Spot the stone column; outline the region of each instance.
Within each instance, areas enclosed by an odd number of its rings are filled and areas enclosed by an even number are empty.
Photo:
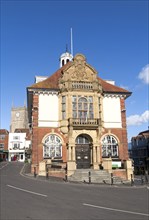
[[[93,164],[97,163],[96,162],[96,150],[94,145],[93,147]]]
[[[97,146],[97,161],[99,165],[100,163],[100,146]]]
[[[131,174],[134,179],[133,173],[132,160],[126,160],[124,164],[125,170],[126,168],[127,180],[129,180],[130,182],[131,178]]]
[[[73,146],[69,145],[68,148],[68,154],[67,169],[67,173],[68,177],[73,174],[76,169],[75,154],[75,146]]]
[[[91,145],[90,150],[91,162],[92,165],[93,163],[93,147]]]
[[[72,160],[75,161],[76,161],[75,148],[75,146],[73,146],[72,149]]]
[[[97,170],[98,169],[99,169],[97,158],[97,146],[93,146],[93,169]]]
[[[71,146],[69,146],[68,149],[68,161],[71,161],[72,159]]]

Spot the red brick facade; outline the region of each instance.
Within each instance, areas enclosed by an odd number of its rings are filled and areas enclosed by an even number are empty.
[[[116,158],[123,162],[129,159],[128,154],[127,132],[126,119],[125,98],[129,97],[132,94],[130,92],[114,85],[110,84],[98,77],[94,69],[85,63],[85,59],[83,55],[78,55],[74,61],[68,63],[61,68],[51,76],[41,82],[34,84],[28,88],[28,108],[31,126],[32,128],[32,172],[34,171],[34,167],[36,167],[36,172],[38,172],[39,162],[44,160],[43,154],[44,144],[45,139],[48,135],[53,134],[57,135],[62,141],[62,158],[63,163],[73,162],[69,164],[74,168],[76,167],[75,163],[76,137],[82,134],[91,137],[90,140],[92,140],[91,152],[92,156],[92,166],[96,169],[103,160],[102,153],[102,145],[101,140],[105,135],[109,135],[114,136],[117,141],[118,147],[118,154]],[[83,97],[94,97],[95,100],[93,104],[95,110],[96,118],[91,118],[90,122],[87,126],[89,127],[81,127],[80,123],[77,128],[77,124],[69,123],[71,118],[73,121],[72,114],[72,110],[68,109],[72,104],[71,97],[77,93],[79,98],[83,93]],[[58,102],[60,107],[59,111],[60,113],[58,121],[59,126],[47,127],[49,126],[39,126],[39,98],[40,94],[53,94],[53,90],[57,92]],[[116,123],[118,124],[114,129],[113,127],[109,128],[105,127],[103,122],[95,123],[101,119],[98,113],[99,109],[97,110],[97,103],[104,98],[104,94],[108,94],[109,98],[115,97],[120,100],[120,106],[121,122]],[[68,111],[67,118],[63,118],[62,113],[63,110],[61,106],[62,104],[62,96],[67,96],[67,102],[68,108],[64,111]],[[82,66],[81,71],[87,71],[85,72],[80,72],[80,62]],[[78,79],[80,76],[84,77],[84,81],[82,83],[82,78]],[[60,175],[60,173],[56,173],[55,171],[55,175]],[[70,67],[70,76],[68,73]],[[78,121],[79,122],[80,118],[77,117]],[[76,74],[79,74],[77,79]],[[51,106],[54,103],[50,103]]]
[[[0,144],[2,148],[2,146],[5,148],[2,149],[1,147],[0,152],[0,160],[4,160],[4,161],[8,159],[8,144],[9,132],[5,129],[0,129]]]

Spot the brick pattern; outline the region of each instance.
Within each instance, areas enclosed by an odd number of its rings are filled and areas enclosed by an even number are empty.
[[[60,137],[63,141],[62,148],[62,158],[63,162],[66,162],[67,160],[67,149],[66,144],[68,141],[67,142],[67,137],[61,133],[59,128],[46,128],[38,127],[38,110],[39,96],[36,94],[34,94],[33,96],[33,100],[32,117],[32,121],[33,119],[32,126],[33,126],[32,129],[32,173],[33,171],[35,166],[37,167],[36,171],[38,170],[38,166],[39,162],[43,160],[43,145],[42,141],[44,137],[48,134],[52,133],[52,134],[54,133]]]
[[[100,78],[96,76],[96,73],[91,66],[87,64],[86,69],[86,74],[84,74],[84,78],[87,74],[87,83],[89,79],[92,84],[94,80],[95,87],[90,93],[95,96],[96,102],[94,103],[98,102],[99,92],[99,84],[102,88],[102,92],[101,95],[106,92],[123,94],[120,102],[121,112],[122,128],[114,128],[108,129],[100,127],[98,131],[94,129],[90,130],[85,130],[85,128],[79,131],[73,130],[74,128],[62,123],[60,128],[50,128],[38,127],[38,111],[39,105],[38,107],[39,100],[38,93],[33,92],[32,123],[32,167],[39,164],[39,162],[43,160],[43,140],[46,136],[54,133],[58,135],[63,141],[62,148],[62,156],[63,162],[67,162],[67,142],[71,143],[74,148],[75,144],[75,139],[78,133],[82,134],[87,134],[91,136],[93,140],[93,145],[97,145],[99,149],[99,144],[102,136],[107,134],[111,135],[115,135],[115,136],[119,141],[119,159],[124,161],[128,159],[127,133],[126,120],[125,101],[124,97],[128,97],[132,94],[130,92],[114,85],[108,83]],[[69,95],[69,92],[72,92],[72,88],[69,87],[69,81],[71,85],[71,83],[76,76],[76,65],[72,62],[61,68],[51,76],[41,82],[35,84],[30,87],[33,89],[55,89],[60,89],[61,95]],[[67,114],[71,117],[72,113],[69,106]],[[89,95],[88,91],[83,91],[84,95]],[[98,108],[94,108],[97,116],[98,114]],[[82,96],[81,88],[79,91]],[[69,74],[67,73],[69,68]],[[100,157],[102,155],[100,152]],[[83,79],[86,81],[86,78]],[[68,104],[71,106],[71,103]],[[84,61],[83,64],[84,69]],[[101,151],[101,145],[100,148]]]
[[[32,141],[32,165],[34,166],[43,160],[43,145],[42,141],[44,137],[48,134],[54,133],[58,135],[63,141],[62,150],[62,158],[63,162],[67,162],[67,148],[68,138],[67,134],[62,134],[59,128],[46,128],[38,127],[38,102],[39,100],[38,95],[34,94],[33,99],[33,109],[32,114],[33,118]],[[106,134],[112,134],[116,136],[118,138],[119,142],[119,159],[123,161],[127,160],[128,158],[128,150],[127,139],[126,120],[126,116],[125,112],[122,111],[122,128],[111,128],[109,132],[109,129],[104,129],[104,133],[103,131],[99,136],[101,137]],[[124,109],[125,107],[124,99],[121,99],[121,109]],[[102,155],[100,152],[101,162],[102,160]]]
[[[121,169],[123,170],[117,169],[115,170],[113,170],[113,175],[116,176],[120,177],[126,180],[127,179],[127,175],[126,170]]]
[[[127,133],[126,129],[122,128],[121,129],[119,128],[112,128],[112,130],[111,128],[109,132],[109,129],[105,129],[105,130],[102,134],[102,136],[108,134],[117,136],[115,137],[118,138],[119,142],[119,159],[122,160],[127,160],[128,158],[128,152],[127,137]],[[101,156],[101,161],[102,159],[102,158]],[[100,154],[102,155],[102,153]]]
[[[0,129],[0,133],[1,135],[5,135],[5,138],[4,139],[0,139],[0,144],[3,144],[4,146],[4,151],[8,151],[8,144],[9,132],[8,131],[4,129]],[[8,155],[8,153],[1,151],[0,155],[0,159],[1,157],[4,161],[7,157]]]

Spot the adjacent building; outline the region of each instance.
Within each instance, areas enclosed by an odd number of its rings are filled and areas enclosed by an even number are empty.
[[[133,137],[132,136],[131,143],[131,158],[133,159],[134,163],[134,170],[135,174],[141,174],[148,170],[148,175],[149,173],[149,130],[147,130],[145,131],[140,132],[137,136]]]
[[[8,143],[9,131],[5,129],[0,129],[0,161],[6,161],[8,158]]]
[[[14,129],[22,128],[27,129],[29,127],[28,124],[28,118],[27,107],[25,106],[21,107],[12,107],[11,110],[11,117],[10,132],[12,133],[16,130]]]
[[[67,167],[68,176],[73,174],[77,169],[92,169],[97,170],[101,168],[101,167],[111,172],[112,167],[117,168],[126,173],[126,169],[131,166],[129,159],[128,152],[127,134],[125,101],[131,94],[131,92],[117,86],[116,86],[114,81],[106,81],[99,77],[97,72],[94,67],[87,63],[86,57],[81,54],[77,54],[72,60],[72,56],[68,52],[60,57],[60,69],[48,77],[38,77],[41,79],[27,88],[27,96],[28,118],[32,134],[32,173],[36,168],[36,172],[40,174],[45,168],[48,163],[59,164],[63,167]],[[120,175],[123,173],[119,171]]]
[[[9,133],[9,139],[8,144],[9,156],[8,160],[11,161],[15,161],[24,162],[26,160],[30,159],[30,154],[32,153],[28,152],[31,150],[31,139],[29,129],[16,129],[15,132],[11,133]]]

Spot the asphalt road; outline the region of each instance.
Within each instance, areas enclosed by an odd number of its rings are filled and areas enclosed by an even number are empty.
[[[63,182],[49,181],[30,178],[25,176],[20,172],[24,165],[24,164],[16,162],[0,164],[0,181],[1,185],[0,190],[1,195],[0,196],[0,220],[24,220],[28,219],[41,220],[95,220],[99,219],[104,220],[138,220],[136,219],[145,220],[149,220],[149,189],[147,186],[137,187],[130,187],[126,186],[124,187],[91,185],[87,184],[78,184]]]

